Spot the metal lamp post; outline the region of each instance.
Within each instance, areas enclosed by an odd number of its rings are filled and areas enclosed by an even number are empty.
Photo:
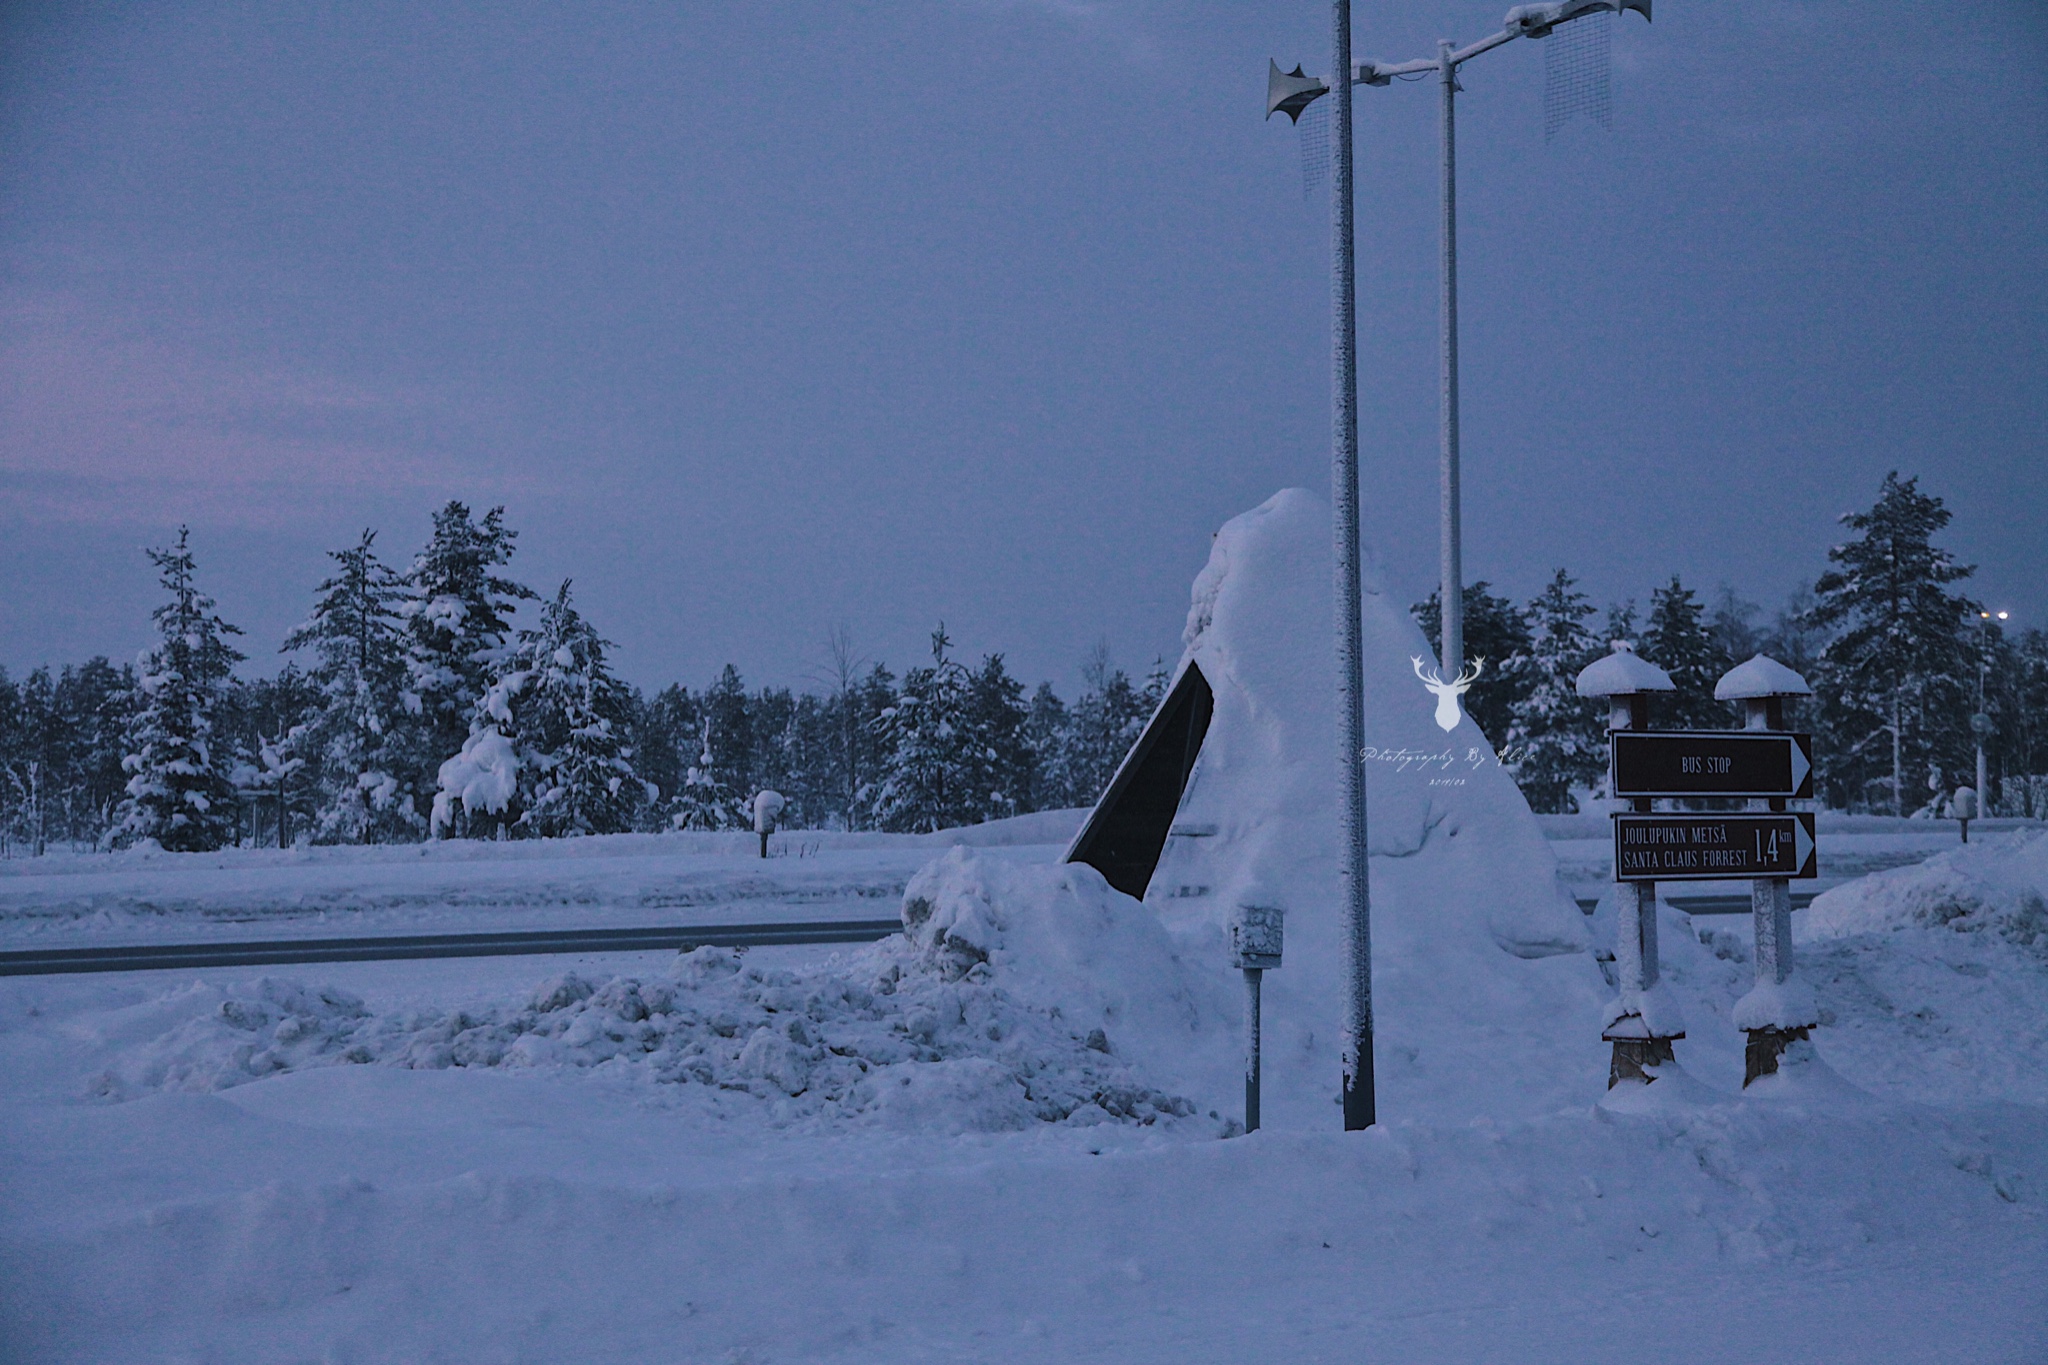
[[[1440,90],[1441,124],[1440,574],[1441,670],[1450,677],[1463,669],[1462,572],[1456,218],[1455,94],[1461,89],[1456,74],[1465,62],[1517,38],[1544,38],[1560,25],[1598,13],[1634,10],[1650,20],[1652,0],[1556,0],[1552,3],[1519,5],[1508,11],[1500,31],[1462,48],[1440,39],[1434,56],[1398,63],[1350,62],[1347,11],[1337,69],[1351,72],[1349,83],[1339,83],[1333,116],[1333,175],[1344,231],[1338,243],[1340,273],[1348,306],[1352,262],[1350,233],[1351,113],[1348,84],[1387,86],[1394,79],[1436,73]],[[1268,114],[1286,111],[1294,120],[1319,95],[1333,92],[1321,79],[1283,72],[1273,63],[1269,72]]]
[[[1440,39],[1435,56],[1398,63],[1360,62],[1353,70],[1354,83],[1385,87],[1395,78],[1436,73],[1440,90],[1441,152],[1440,546],[1441,668],[1448,677],[1463,669],[1462,575],[1455,157],[1455,94],[1461,89],[1456,76],[1463,63],[1517,38],[1545,38],[1559,25],[1597,13],[1633,10],[1651,18],[1651,0],[1563,0],[1557,3],[1519,5],[1509,11],[1500,31],[1460,49]]]
[[[1269,63],[1267,116],[1284,111],[1294,122],[1316,98],[1332,94],[1332,459],[1334,574],[1339,703],[1340,779],[1344,811],[1340,859],[1347,906],[1347,989],[1344,1015],[1342,1104],[1346,1131],[1368,1128],[1375,1122],[1366,792],[1363,766],[1362,654],[1355,306],[1352,85],[1386,85],[1393,77],[1438,70],[1442,87],[1443,151],[1443,277],[1441,563],[1442,672],[1455,677],[1463,667],[1457,376],[1454,99],[1458,66],[1517,37],[1546,37],[1557,25],[1595,13],[1635,10],[1649,20],[1652,0],[1559,0],[1511,8],[1500,32],[1460,50],[1440,41],[1436,57],[1403,64],[1353,63],[1349,0],[1331,0],[1333,72],[1347,73],[1333,84]]]
[[[1368,1129],[1376,1121],[1371,986],[1371,955],[1363,721],[1362,587],[1360,570],[1351,82],[1339,81],[1335,89],[1332,110],[1332,476],[1335,633],[1338,682],[1338,756],[1342,814],[1340,865],[1346,908],[1346,992],[1343,1015],[1341,1104],[1345,1131]],[[1267,116],[1285,111],[1293,121],[1314,99],[1333,91],[1323,80],[1303,75],[1299,66],[1289,75],[1270,62]],[[1333,70],[1352,71],[1350,0],[1331,0]]]

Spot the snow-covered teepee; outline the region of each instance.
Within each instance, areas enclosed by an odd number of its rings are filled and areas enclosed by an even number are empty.
[[[1267,1116],[1323,1124],[1336,1095],[1342,951],[1330,513],[1322,499],[1287,489],[1223,526],[1194,588],[1183,653],[1162,706],[1070,850],[1068,860],[1092,863],[1191,939],[1221,929],[1238,905],[1282,906],[1287,912],[1285,966],[1267,975]],[[1433,665],[1432,653],[1407,611],[1382,589],[1368,555],[1364,600],[1365,719],[1375,991],[1382,1114],[1491,1113],[1598,1097],[1606,1073],[1598,1020],[1605,989],[1587,947],[1587,926],[1525,801],[1478,726],[1453,711],[1448,731],[1438,725],[1439,698],[1419,675]]]

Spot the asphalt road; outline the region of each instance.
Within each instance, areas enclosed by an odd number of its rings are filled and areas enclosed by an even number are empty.
[[[331,962],[573,953],[678,950],[703,946],[737,947],[871,942],[901,930],[901,921],[892,919],[653,927],[282,940],[234,943],[194,943],[0,951],[0,975],[60,974],[232,966],[263,966]]]

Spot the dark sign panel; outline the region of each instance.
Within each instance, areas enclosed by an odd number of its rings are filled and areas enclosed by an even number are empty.
[[[1810,735],[1781,732],[1717,731],[1612,731],[1610,737],[1615,796],[1695,796],[1812,798],[1812,744]]]
[[[1620,814],[1614,817],[1616,880],[1621,882],[1779,878],[1814,878],[1817,874],[1813,814],[1804,812],[1719,815]]]

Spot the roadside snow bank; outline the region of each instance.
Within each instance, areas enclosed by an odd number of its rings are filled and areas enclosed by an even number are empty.
[[[1230,1046],[1222,1002],[1186,973],[1159,924],[1087,867],[1015,867],[957,848],[917,875],[903,906],[906,934],[802,970],[761,969],[730,949],[702,948],[681,956],[666,978],[554,976],[523,999],[476,1009],[376,1014],[347,992],[268,977],[226,988],[202,982],[107,1017],[97,1031],[117,1047],[113,1063],[87,1082],[90,1096],[117,1101],[166,1090],[215,1091],[306,1068],[352,1064],[424,1069],[456,1067],[590,1069],[633,1083],[704,1087],[714,1108],[745,1104],[774,1126],[870,1125],[928,1132],[997,1131],[1048,1123],[1155,1122],[1193,1117],[1195,1102],[1157,1088],[1131,1055],[1182,1061],[1159,1074],[1201,1077],[1199,1058]]]
[[[2017,833],[1951,849],[1914,866],[1884,871],[1831,889],[1818,896],[1804,915],[1805,936],[1820,939],[1908,927],[1947,928],[1960,933],[1990,933],[2048,959],[2048,831]]]

